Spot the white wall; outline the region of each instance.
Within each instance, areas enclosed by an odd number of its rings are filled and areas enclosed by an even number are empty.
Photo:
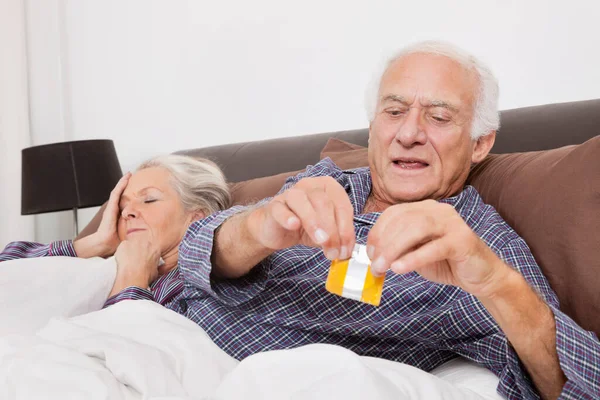
[[[64,132],[64,139],[113,138],[125,171],[158,152],[267,138],[363,127],[367,125],[363,109],[363,90],[374,68],[391,51],[415,40],[436,38],[449,40],[475,53],[494,69],[501,82],[501,108],[506,108],[600,97],[600,36],[597,32],[600,3],[591,1],[457,1],[435,0],[416,2],[392,0],[367,1],[315,0],[292,1],[268,0],[218,2],[171,0],[28,0],[30,71],[35,82],[30,91],[34,137],[61,137],[50,131]],[[70,234],[70,226],[64,231],[47,224],[37,234],[46,240]],[[84,225],[90,217],[89,211],[81,220]]]
[[[23,1],[17,0],[7,1],[1,0],[0,5],[0,252],[9,241],[18,239],[27,240],[34,240],[34,216],[20,216],[21,170],[21,149],[30,145],[30,140],[28,112],[27,69],[25,15]]]
[[[29,101],[31,128],[31,143],[34,146],[77,139],[72,132],[72,122],[70,112],[69,66],[66,55],[67,47],[64,18],[65,4],[62,0],[25,0],[25,10],[27,22],[28,75],[30,96]],[[44,243],[54,240],[74,237],[72,211],[39,214],[35,216],[35,237],[37,241]]]

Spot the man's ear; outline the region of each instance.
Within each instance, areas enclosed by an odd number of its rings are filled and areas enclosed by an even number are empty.
[[[472,156],[472,163],[476,164],[480,162],[488,155],[492,148],[494,144],[496,135],[496,131],[492,131],[492,132],[481,137],[477,139],[474,145]]]

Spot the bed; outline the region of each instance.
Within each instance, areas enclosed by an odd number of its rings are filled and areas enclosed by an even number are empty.
[[[340,347],[318,344],[295,349],[260,353],[238,362],[219,349],[197,325],[178,314],[148,301],[126,301],[100,311],[117,269],[113,258],[82,260],[54,257],[41,260],[19,260],[1,264],[0,290],[0,398],[171,399],[237,399],[326,398],[497,399],[494,389],[498,379],[490,372],[466,360],[455,359],[429,374],[407,365],[357,355]],[[471,171],[468,182],[477,188],[486,202],[491,203],[528,243],[561,301],[561,308],[586,329],[600,334],[600,262],[598,257],[600,216],[600,110],[600,99],[504,111],[494,153]],[[367,129],[183,150],[179,153],[210,158],[222,167],[231,185],[237,205],[272,195],[287,177],[327,156],[346,169],[365,165]],[[101,211],[79,235],[80,238],[96,230]]]

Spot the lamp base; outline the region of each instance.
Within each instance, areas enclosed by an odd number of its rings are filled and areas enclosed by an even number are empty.
[[[73,209],[73,213],[74,219],[73,217],[74,223],[74,234],[75,232],[74,238],[78,236],[79,235],[78,224],[78,218],[77,207],[74,207]]]

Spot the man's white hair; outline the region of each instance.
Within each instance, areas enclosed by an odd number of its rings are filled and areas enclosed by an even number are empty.
[[[500,124],[498,105],[499,89],[497,80],[490,69],[474,56],[452,44],[441,41],[423,41],[411,45],[402,49],[387,61],[368,87],[366,94],[366,110],[370,122],[374,121],[379,101],[381,79],[391,64],[405,56],[416,53],[425,54],[433,54],[443,56],[455,61],[468,70],[473,71],[477,74],[479,86],[474,108],[474,112],[470,135],[475,140],[498,129]]]
[[[170,172],[171,177],[170,182],[179,196],[186,212],[196,212],[201,211],[208,215],[220,210],[230,208],[231,196],[224,174],[218,166],[209,160],[201,158],[195,158],[187,156],[170,154],[155,157],[142,163],[137,169],[138,170],[154,167],[160,167]]]

